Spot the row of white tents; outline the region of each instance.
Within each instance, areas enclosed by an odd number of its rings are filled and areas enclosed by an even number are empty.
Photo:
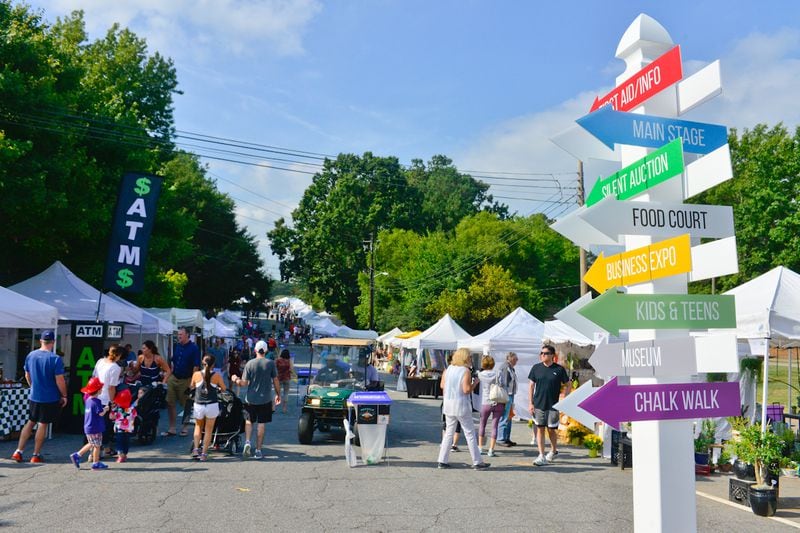
[[[55,261],[50,267],[35,276],[8,288],[0,288],[0,329],[56,329],[61,339],[68,339],[70,332],[69,322],[85,322],[106,321],[124,325],[125,334],[121,343],[140,344],[143,338],[151,338],[158,344],[163,353],[167,353],[171,336],[176,329],[184,326],[194,331],[202,331],[205,337],[215,336],[229,338],[236,336],[241,317],[229,311],[207,321],[200,310],[171,308],[165,309],[142,309],[112,292],[102,293],[72,273],[61,261]],[[7,373],[12,375],[16,367],[16,334],[3,334],[7,345],[0,345],[0,358]],[[69,361],[69,342],[63,342],[62,346]]]
[[[325,311],[318,313],[313,310],[312,306],[300,299],[295,297],[281,297],[272,302],[278,305],[287,307],[296,316],[312,327],[312,335],[316,337],[335,337],[369,339],[374,339],[378,337],[377,331],[369,330],[356,330],[343,325],[338,324],[334,321],[336,317]]]

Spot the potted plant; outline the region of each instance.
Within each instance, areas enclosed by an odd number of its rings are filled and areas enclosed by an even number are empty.
[[[569,441],[571,445],[579,446],[582,444],[583,438],[591,432],[590,430],[578,422],[576,421],[571,421],[571,422],[566,429],[568,442]]]
[[[777,491],[768,482],[771,468],[778,464],[781,458],[784,443],[779,436],[769,431],[762,433],[759,426],[751,425],[742,432],[739,440],[733,443],[734,451],[738,458],[753,465],[755,470],[756,485],[750,487],[749,494],[751,508],[755,514],[762,516],[771,516],[775,514],[777,507]]]
[[[783,456],[779,461],[779,466],[781,471],[781,475],[785,477],[798,477],[798,464],[793,460],[789,457]]]
[[[716,424],[710,420],[704,420],[703,422],[701,431],[694,441],[695,453],[695,464],[700,465],[709,465],[709,448],[715,441]]]
[[[602,438],[593,434],[589,434],[584,437],[583,442],[584,446],[589,450],[589,457],[594,458],[598,457],[598,453],[601,448],[602,450],[603,442]]]
[[[733,470],[733,466],[731,462],[731,456],[727,449],[723,448],[718,458],[717,463],[719,471],[724,473],[728,473]]]

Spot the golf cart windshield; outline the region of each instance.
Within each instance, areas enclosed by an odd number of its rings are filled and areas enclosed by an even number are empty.
[[[365,368],[358,368],[358,363],[364,361],[364,354],[369,352],[373,341],[361,339],[328,338],[314,340],[311,365],[315,371],[311,371],[314,376],[313,383],[322,386],[345,387],[355,389],[362,389],[366,388],[365,375]]]

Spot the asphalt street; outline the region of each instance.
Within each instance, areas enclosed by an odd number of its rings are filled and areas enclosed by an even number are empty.
[[[296,431],[299,408],[293,394],[289,414],[278,413],[268,427],[263,461],[216,453],[205,464],[189,459],[190,438],[160,438],[151,446],[132,446],[127,464],[112,463],[108,471],[75,470],[67,455],[81,445],[81,436],[57,435],[45,444],[45,465],[17,464],[8,459],[14,450],[16,442],[0,442],[0,527],[8,531],[205,531],[222,530],[251,531],[511,531],[584,532],[633,531],[631,470],[619,470],[603,459],[588,459],[586,449],[563,447],[558,462],[539,468],[530,465],[536,454],[526,424],[515,424],[512,437],[520,446],[502,449],[487,471],[472,471],[466,450],[451,455],[451,470],[435,469],[440,437],[440,402],[431,398],[409,399],[394,390],[386,463],[349,468],[345,461],[342,433],[317,434],[312,446],[299,445]],[[696,499],[699,531],[787,531],[787,523],[756,517],[749,511],[700,496]]]

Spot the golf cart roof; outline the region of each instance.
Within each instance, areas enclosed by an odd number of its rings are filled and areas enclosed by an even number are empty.
[[[369,346],[375,343],[375,341],[370,339],[339,338],[320,338],[312,341],[312,344],[317,345],[342,346]]]

